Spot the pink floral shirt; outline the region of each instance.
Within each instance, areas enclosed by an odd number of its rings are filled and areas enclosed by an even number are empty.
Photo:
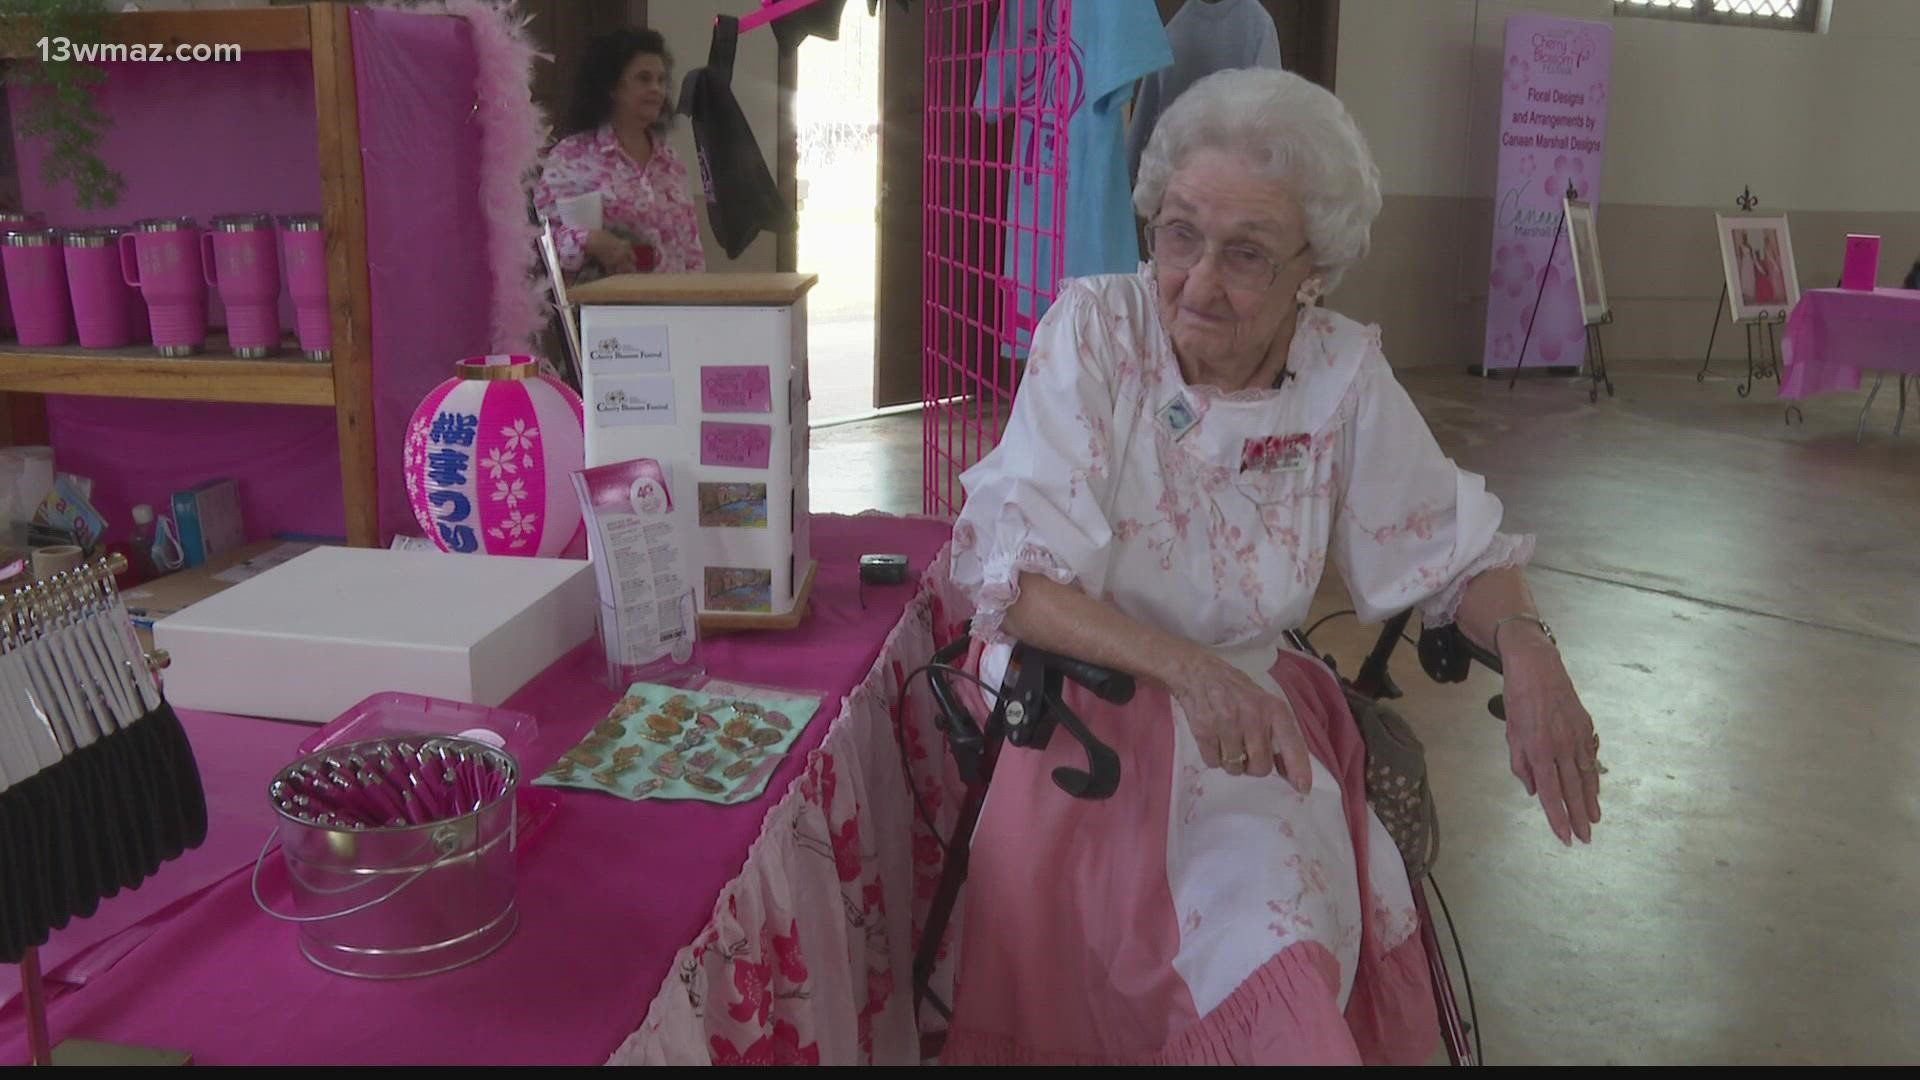
[[[1363,622],[1376,623],[1404,609],[1419,607],[1425,626],[1451,622],[1466,582],[1483,569],[1528,561],[1533,538],[1502,534],[1502,502],[1444,454],[1383,356],[1377,330],[1320,308],[1305,314],[1289,351],[1290,378],[1279,388],[1229,393],[1186,385],[1159,317],[1148,270],[1069,281],[1036,333],[1031,359],[1004,434],[993,452],[961,476],[968,500],[955,526],[953,579],[977,603],[975,633],[1004,647],[999,621],[1017,597],[1021,572],[1041,573],[1113,603],[1128,616],[1217,651],[1266,646],[1303,622],[1325,571],[1339,571]]]
[[[585,251],[588,230],[563,224],[558,213],[558,201],[598,190],[602,195],[602,228],[632,242],[650,245],[657,254],[656,272],[700,272],[706,269],[697,216],[698,205],[692,193],[687,169],[663,139],[656,138],[653,155],[643,168],[628,155],[608,125],[592,130],[561,139],[549,152],[533,192],[538,211],[552,222],[561,263],[568,272],[590,271],[581,277],[598,276],[597,268],[588,267]]]

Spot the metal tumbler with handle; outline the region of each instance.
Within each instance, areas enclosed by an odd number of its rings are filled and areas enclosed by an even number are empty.
[[[207,333],[207,286],[203,269],[199,227],[192,217],[142,219],[135,223],[133,232],[119,238],[124,282],[140,290],[148,312],[153,345],[160,356],[189,356],[204,350]]]

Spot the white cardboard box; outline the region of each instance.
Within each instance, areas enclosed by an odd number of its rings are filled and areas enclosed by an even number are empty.
[[[591,566],[587,561],[322,546],[155,623],[154,644],[171,655],[163,676],[167,697],[175,707],[319,723],[327,722],[374,693],[402,691],[484,706],[498,706],[537,674],[594,634],[597,594]]]

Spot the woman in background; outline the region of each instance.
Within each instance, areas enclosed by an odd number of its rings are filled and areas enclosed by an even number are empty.
[[[579,280],[635,271],[704,272],[705,261],[687,169],[664,138],[673,109],[668,95],[673,61],[659,32],[645,29],[625,29],[606,34],[591,43],[583,60],[565,136],[550,150],[534,192],[537,210],[552,222],[562,267]],[[597,196],[599,226],[590,228],[593,196]]]

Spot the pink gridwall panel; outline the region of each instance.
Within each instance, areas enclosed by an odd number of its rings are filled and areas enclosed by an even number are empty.
[[[1050,303],[1062,271],[1069,102],[1053,88],[1069,86],[1071,0],[929,0],[925,16],[925,120],[923,304],[923,510],[932,515],[955,516],[965,499],[957,477],[995,446],[1009,414],[1035,317]]]

